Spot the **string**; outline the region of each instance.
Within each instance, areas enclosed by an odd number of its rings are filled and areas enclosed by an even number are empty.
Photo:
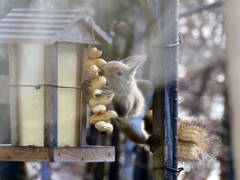
[[[90,17],[89,17],[91,24],[91,26],[92,30],[91,28],[92,32],[92,47],[94,47],[95,39],[94,31],[92,18]]]
[[[51,84],[45,84],[31,85],[21,85],[11,84],[8,86],[13,87],[32,87],[36,89],[37,90],[41,89],[41,87],[46,87],[46,86],[59,88],[72,89],[83,89],[80,87],[76,87],[66,86],[62,86]]]

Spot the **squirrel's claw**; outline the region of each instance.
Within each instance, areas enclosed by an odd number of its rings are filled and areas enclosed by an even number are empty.
[[[105,85],[104,85],[102,89],[107,90],[112,92],[112,88],[107,84]]]
[[[91,86],[91,82],[89,80],[85,80],[82,84],[81,82],[81,89],[86,92],[90,92],[89,87]]]
[[[159,135],[152,135],[148,138],[147,143],[147,145],[150,147],[150,151],[153,152],[155,148],[159,147],[160,145],[161,147],[161,139]]]

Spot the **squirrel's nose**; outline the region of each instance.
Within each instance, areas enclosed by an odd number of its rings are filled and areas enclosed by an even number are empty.
[[[104,69],[100,69],[99,74],[101,76],[103,76],[105,72]]]

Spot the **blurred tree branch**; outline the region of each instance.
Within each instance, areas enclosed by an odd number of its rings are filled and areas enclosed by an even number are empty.
[[[192,15],[193,14],[202,12],[202,11],[210,9],[215,8],[222,6],[223,2],[224,1],[217,1],[211,4],[205,5],[203,5],[197,6],[190,9],[186,11],[179,14],[179,18],[180,18]]]

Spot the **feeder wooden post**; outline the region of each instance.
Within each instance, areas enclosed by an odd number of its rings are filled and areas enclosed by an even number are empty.
[[[87,112],[87,105],[84,101],[83,92],[81,91],[79,95],[80,104],[81,104],[79,112],[80,116],[80,122],[79,126],[77,126],[79,129],[79,135],[80,137],[79,142],[79,146],[85,146],[86,144],[86,122],[88,121]],[[80,61],[80,59],[87,59],[88,55],[88,46],[86,45],[78,45],[78,56],[77,54],[78,62],[78,76],[80,80],[80,82],[85,82],[83,81],[87,79],[87,72],[84,66],[84,65],[83,61]]]
[[[153,105],[153,134],[161,137],[161,147],[154,149],[153,158],[153,167],[154,169],[153,176],[155,180],[160,179],[164,179],[168,180],[177,179],[177,172],[167,169],[166,167],[177,169],[177,93],[177,55],[178,50],[177,45],[179,40],[178,35],[178,0],[160,0],[156,1],[140,0],[139,1],[147,15],[154,35],[153,41],[152,68],[151,72],[153,72],[152,76],[155,87],[155,91]]]
[[[58,143],[57,142],[57,132],[58,108],[57,110],[58,104],[58,92],[56,87],[53,87],[48,86],[44,87],[44,146],[49,147],[57,147]],[[53,84],[57,85],[58,83],[58,58],[57,47],[57,43],[56,43],[52,45],[44,45],[43,51],[44,55],[44,83],[47,84]]]
[[[18,146],[19,144],[19,127],[18,118],[19,120],[18,113],[18,100],[17,96],[18,92],[17,88],[9,88],[10,92],[10,110],[11,128],[11,142],[13,146]],[[17,46],[14,44],[9,44],[8,46],[9,64],[9,83],[12,84],[17,84],[17,72],[18,68],[17,63]]]

